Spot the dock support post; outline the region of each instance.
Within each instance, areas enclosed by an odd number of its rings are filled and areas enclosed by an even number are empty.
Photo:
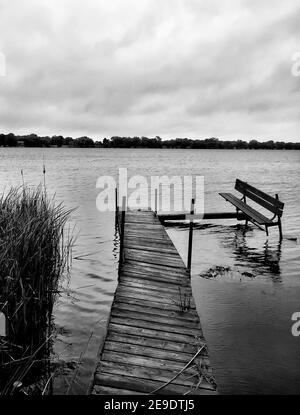
[[[115,225],[117,228],[118,224],[118,190],[116,186],[115,191]]]
[[[279,215],[278,216],[278,224],[279,234],[279,238],[280,242],[281,242],[283,238],[282,229],[281,219]],[[278,194],[275,194],[275,197],[278,201],[279,199],[279,198]]]
[[[189,229],[189,236],[188,249],[188,253],[187,268],[190,275],[191,275],[191,271],[192,255],[192,251],[193,233],[193,219],[191,216],[190,220]],[[193,215],[194,215],[194,203],[195,201],[193,197],[191,201],[191,205],[190,214]]]
[[[123,262],[124,243],[124,239],[125,221],[126,201],[126,197],[123,197],[122,200],[122,206],[120,230],[120,240],[119,259],[119,271],[121,267]]]
[[[159,189],[155,188],[155,216],[157,215],[158,207],[158,190]]]

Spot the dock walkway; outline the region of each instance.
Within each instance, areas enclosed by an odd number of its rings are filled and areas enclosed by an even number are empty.
[[[173,394],[177,395],[214,393],[216,387],[208,358],[207,349],[191,290],[190,276],[182,259],[156,215],[151,210],[126,212],[124,234],[124,260],[119,270],[119,279],[112,306],[105,340],[101,349],[99,360],[93,381],[92,394]]]

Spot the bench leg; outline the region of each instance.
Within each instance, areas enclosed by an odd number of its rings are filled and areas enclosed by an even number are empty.
[[[267,224],[265,227],[266,231],[266,235],[269,236],[268,228]]]
[[[283,238],[282,229],[281,220],[282,219],[278,218],[278,223],[279,235],[279,239],[281,242]]]

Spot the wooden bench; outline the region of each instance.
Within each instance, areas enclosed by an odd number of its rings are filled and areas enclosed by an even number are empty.
[[[237,209],[237,213],[240,211],[244,213],[246,217],[246,225],[250,221],[261,229],[261,225],[265,227],[266,234],[268,235],[268,228],[274,226],[278,226],[280,239],[282,241],[282,235],[281,216],[282,218],[284,204],[278,198],[278,194],[273,197],[239,179],[236,178],[235,189],[243,195],[241,199],[230,193],[219,193],[224,199],[234,205]],[[271,219],[247,204],[247,197],[265,209],[273,213],[273,217]]]

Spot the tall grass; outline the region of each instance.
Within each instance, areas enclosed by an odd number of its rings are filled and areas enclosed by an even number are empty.
[[[31,383],[28,379],[29,373],[38,367],[38,363],[45,360],[49,351],[51,335],[51,318],[53,305],[58,292],[61,278],[68,273],[71,260],[72,235],[66,231],[66,225],[70,212],[47,196],[45,188],[39,187],[32,189],[25,186],[14,188],[0,197],[0,310],[6,315],[6,338],[1,340],[0,349],[0,393],[4,394],[11,393],[16,385]]]

